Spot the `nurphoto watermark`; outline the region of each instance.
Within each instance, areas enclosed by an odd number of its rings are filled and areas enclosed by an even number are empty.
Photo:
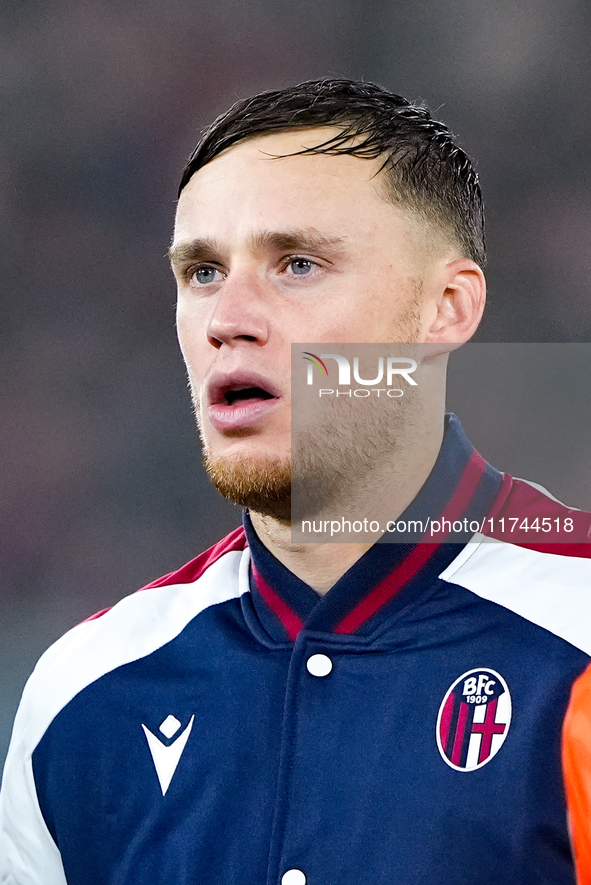
[[[591,388],[591,345],[466,344],[462,347],[411,343],[304,343],[292,345],[292,492],[291,525],[293,543],[389,542],[394,543],[458,543],[493,538],[523,545],[588,543],[580,510],[591,509],[591,409],[587,393]],[[501,506],[509,482],[523,484],[511,492],[527,498],[518,518]],[[527,476],[532,482],[510,479],[514,476]],[[458,417],[443,417],[447,410]]]

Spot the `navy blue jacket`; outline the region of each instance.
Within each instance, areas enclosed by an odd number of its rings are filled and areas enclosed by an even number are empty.
[[[262,546],[246,517],[245,526],[189,564],[71,631],[42,657],[24,693],[6,766],[0,813],[0,881],[12,885],[305,885],[573,885],[575,877],[568,831],[561,731],[573,688],[591,662],[591,565],[582,546],[529,544],[471,536],[458,543],[378,543],[322,598],[285,568]],[[437,465],[404,519],[443,516],[481,521],[542,513],[552,519],[575,515],[533,486],[502,475],[483,462],[452,420]]]

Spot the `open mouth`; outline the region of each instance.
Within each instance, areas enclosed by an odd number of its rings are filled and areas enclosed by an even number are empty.
[[[211,376],[207,385],[206,395],[208,419],[214,428],[223,433],[237,434],[251,433],[267,417],[284,398],[280,387],[263,375],[249,371],[237,371],[233,373],[216,373]]]
[[[225,392],[223,399],[223,403],[230,406],[265,400],[274,399],[275,397],[273,394],[258,386],[245,387],[230,389]]]

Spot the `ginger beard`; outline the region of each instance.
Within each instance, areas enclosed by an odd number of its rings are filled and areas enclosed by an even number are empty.
[[[413,424],[414,402],[407,400],[396,402],[380,398],[370,401],[356,401],[354,412],[350,401],[338,400],[329,404],[329,425],[325,414],[303,415],[304,421],[293,440],[291,457],[269,456],[232,457],[212,454],[201,427],[199,397],[191,384],[193,405],[202,444],[204,467],[215,488],[228,500],[243,507],[286,524],[312,516],[344,501],[350,501],[360,483],[368,490],[369,479],[384,462],[400,456],[401,440],[407,438],[403,428],[411,429]],[[404,312],[394,320],[396,341],[418,343],[420,335],[420,320],[419,309],[423,292],[421,282],[416,279]],[[331,427],[330,435],[326,433],[327,425]]]
[[[375,471],[395,459],[402,464],[404,431],[412,424],[410,420],[409,400],[396,401],[383,399],[351,403],[343,400],[331,402],[317,424],[326,427],[326,413],[330,414],[331,431],[329,440],[313,420],[294,433],[292,458],[283,459],[276,457],[243,457],[213,456],[204,443],[203,460],[207,474],[218,491],[227,499],[254,512],[271,517],[285,524],[326,513],[327,508],[337,508],[344,513],[354,501],[359,488],[373,497],[384,489],[383,479],[372,480]]]
[[[251,457],[234,461],[227,457],[211,455],[204,446],[203,453],[204,467],[211,481],[223,497],[238,505],[286,523],[291,522],[291,459],[269,458],[264,460]]]
[[[214,455],[205,437],[200,416],[200,399],[190,380],[193,408],[202,446],[203,465],[209,478],[219,493],[225,498],[233,503],[259,513],[276,518],[282,522],[289,522],[291,513],[291,457],[269,457]]]

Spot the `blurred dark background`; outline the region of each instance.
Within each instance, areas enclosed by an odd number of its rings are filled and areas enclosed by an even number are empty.
[[[180,171],[203,126],[237,99],[263,89],[323,75],[358,77],[378,82],[413,99],[424,99],[477,161],[487,204],[490,306],[479,336],[481,341],[591,342],[591,160],[591,4],[586,0],[538,0],[383,2],[374,7],[351,0],[289,3],[284,0],[220,0],[215,4],[189,0],[13,0],[0,6],[0,196],[1,362],[0,599],[0,762],[4,755],[14,710],[25,679],[42,649],[73,624],[197,554],[238,522],[239,514],[216,496],[203,479],[184,373],[174,333],[174,285],[166,262]],[[516,406],[515,422],[526,426],[535,408],[526,394]],[[490,427],[511,426],[490,402],[484,402]],[[562,479],[558,494],[581,491],[577,472]],[[559,384],[553,399],[569,399]]]

